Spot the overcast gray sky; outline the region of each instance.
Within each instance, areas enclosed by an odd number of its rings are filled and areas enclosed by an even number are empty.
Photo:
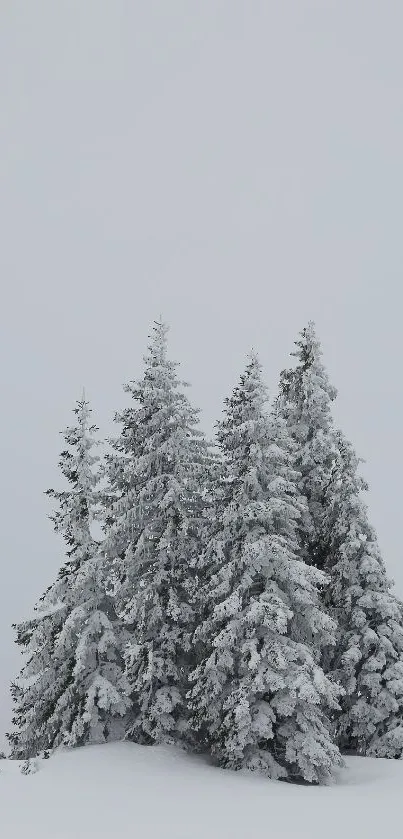
[[[366,460],[365,473],[371,484],[369,503],[389,571],[403,597],[401,544],[402,322],[403,69],[402,0],[99,0],[2,0],[0,9],[0,273],[2,288],[1,578],[0,639],[0,732],[9,726],[8,682],[20,666],[10,623],[30,615],[34,603],[56,574],[63,556],[49,521],[44,489],[58,482],[59,430],[70,422],[73,404],[85,384],[103,435],[111,432],[113,412],[126,403],[121,384],[138,375],[151,323],[161,313],[170,322],[172,355],[180,360],[208,432],[252,345],[260,353],[272,390],[298,332],[311,317],[316,321],[332,380],[339,389],[336,418]]]

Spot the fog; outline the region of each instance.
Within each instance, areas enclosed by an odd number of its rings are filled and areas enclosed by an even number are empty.
[[[403,5],[395,0],[252,0],[168,0],[84,0],[3,0],[0,9],[0,274],[2,286],[1,572],[0,647],[0,733],[10,726],[9,682],[20,666],[10,623],[30,615],[35,601],[57,573],[63,554],[47,517],[50,512],[44,489],[57,485],[60,435],[85,384],[102,435],[111,434],[113,413],[127,403],[121,384],[139,375],[152,321],[161,314],[171,324],[170,350],[192,385],[191,398],[202,410],[202,425],[209,434],[252,346],[260,353],[272,393],[299,331],[309,319],[315,319],[330,377],[339,390],[335,418],[366,461],[363,470],[371,485],[368,501],[389,573],[403,596],[400,531],[402,451],[402,284],[401,280],[403,165],[403,54],[401,48]]]

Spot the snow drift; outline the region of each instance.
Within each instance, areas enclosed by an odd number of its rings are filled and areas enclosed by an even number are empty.
[[[0,816],[1,834],[4,839],[126,839],[262,839],[335,839],[357,837],[368,839],[397,835],[401,809],[401,792],[403,788],[403,761],[362,758],[349,758],[345,769],[340,770],[334,783],[326,787],[293,786],[252,775],[214,768],[199,758],[165,747],[144,747],[128,743],[119,743],[57,752],[50,760],[40,761],[38,773],[26,776],[21,774],[19,761],[0,761]]]

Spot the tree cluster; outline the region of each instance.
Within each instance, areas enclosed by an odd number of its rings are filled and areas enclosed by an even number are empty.
[[[207,754],[222,767],[254,770],[273,778],[314,783],[326,782],[342,762],[343,753],[395,758],[403,754],[403,607],[392,590],[362,495],[366,488],[354,450],[334,424],[331,408],[337,393],[328,381],[313,323],[303,330],[296,344],[296,363],[281,374],[278,393],[270,408],[259,359],[252,353],[216,427],[214,446],[205,439],[176,367],[168,357],[166,325],[155,323],[141,379],[125,386],[131,402],[115,419],[120,432],[107,445],[102,460],[97,454],[97,432],[85,397],[76,405],[76,424],[64,432],[65,446],[59,463],[67,488],[47,493],[57,503],[52,518],[55,530],[66,540],[66,560],[54,582],[40,600],[31,619],[16,626],[17,641],[25,655],[23,670],[12,688],[15,709],[10,740],[13,757],[28,760],[62,745],[75,746],[126,738],[142,744],[169,743]],[[93,536],[93,522],[102,522],[103,538]]]

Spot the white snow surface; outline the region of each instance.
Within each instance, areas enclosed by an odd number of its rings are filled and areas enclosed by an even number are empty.
[[[51,759],[39,762],[39,772],[24,776],[20,771],[20,761],[0,760],[0,828],[3,839],[120,839],[262,839],[337,839],[369,839],[399,835],[403,778],[403,761],[362,758],[349,758],[345,769],[340,770],[336,781],[328,787],[294,786],[247,774],[218,769],[197,758],[168,747],[144,747],[128,743],[119,743],[57,752]]]

